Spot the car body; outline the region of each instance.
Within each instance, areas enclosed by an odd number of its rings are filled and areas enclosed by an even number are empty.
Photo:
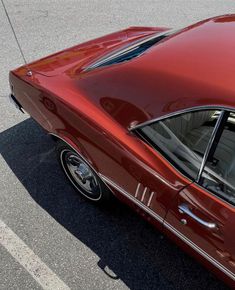
[[[102,182],[104,186],[118,198],[133,208],[142,216],[157,227],[231,286],[235,288],[235,238],[233,230],[235,223],[234,192],[235,186],[235,132],[234,128],[235,96],[235,40],[233,36],[235,29],[235,15],[226,15],[208,19],[177,31],[173,31],[166,28],[132,27],[70,48],[21,67],[10,72],[11,95],[18,108],[25,110],[56,140],[62,140],[64,147],[59,152],[64,152],[69,148],[85,163],[75,171],[81,179],[93,172]],[[76,186],[74,179],[67,174],[70,180]],[[73,160],[71,168],[77,167]]]

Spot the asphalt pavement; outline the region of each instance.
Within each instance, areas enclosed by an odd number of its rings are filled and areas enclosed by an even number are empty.
[[[190,257],[124,205],[115,202],[105,207],[96,206],[77,195],[64,176],[56,160],[53,140],[27,115],[21,114],[10,104],[7,97],[9,92],[8,79],[8,71],[22,64],[23,61],[0,1],[0,154],[0,289],[134,289],[225,289],[227,287],[191,257]],[[212,1],[172,1],[168,0],[156,1],[131,1],[91,0],[83,1],[57,0],[53,1],[49,0],[34,1],[30,0],[4,0],[7,9],[27,61],[31,61],[62,49],[105,34],[131,26],[153,26],[182,27],[208,17],[235,12],[235,1],[216,0]]]

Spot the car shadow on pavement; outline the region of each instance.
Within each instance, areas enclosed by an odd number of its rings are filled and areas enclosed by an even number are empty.
[[[54,150],[54,142],[32,119],[28,119],[0,134],[0,152],[11,169],[35,201],[74,236],[92,250],[100,259],[98,266],[112,279],[120,279],[131,289],[223,289],[227,289],[222,282],[218,281],[213,275],[185,253],[126,206],[117,201],[112,202],[109,206],[101,207],[94,205],[78,195],[66,179],[57,162]]]

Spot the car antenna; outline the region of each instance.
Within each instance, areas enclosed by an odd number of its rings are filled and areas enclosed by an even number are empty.
[[[9,23],[15,39],[21,55],[26,66],[27,70],[27,76],[32,76],[32,71],[28,68],[26,59],[20,44],[15,31],[9,15],[7,9],[5,5],[4,0],[1,0],[5,13]]]

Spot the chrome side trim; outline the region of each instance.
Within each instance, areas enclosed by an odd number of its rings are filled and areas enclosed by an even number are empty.
[[[142,184],[138,183],[135,194],[135,198],[137,198],[139,191],[140,185]]]
[[[133,196],[127,192],[125,190],[108,178],[100,173],[99,173],[88,163],[95,172],[102,178],[103,182],[108,184],[113,187],[119,191],[130,200],[132,201],[145,211],[154,218],[161,223],[170,231],[173,233],[202,256],[210,262],[216,267],[224,273],[233,280],[235,281],[235,274],[220,263],[195,244],[166,221],[160,216],[153,211],[148,207],[150,203],[155,192],[152,192],[147,206],[142,203]],[[72,146],[69,143],[59,136],[53,133],[48,133],[60,139],[73,149],[76,152],[87,162],[85,158]]]
[[[164,226],[170,231],[173,233],[188,245],[191,247],[198,253],[213,264],[216,267],[232,279],[235,280],[235,274],[220,263],[215,259],[209,255],[203,250],[195,244],[180,232],[167,222],[164,222]]]
[[[210,262],[216,267],[224,273],[233,280],[235,280],[235,274],[220,263],[215,259],[209,255],[202,249],[185,236],[175,228],[167,222],[164,219],[154,212],[149,208],[142,203],[133,196],[127,192],[122,188],[111,180],[105,176],[101,174],[99,174],[100,176],[104,181],[105,182],[119,191],[136,204],[149,214],[158,221],[162,223],[163,223],[164,227],[165,227],[192,248],[198,253]],[[151,196],[155,193],[153,192],[152,192]]]
[[[144,189],[141,195],[141,198],[138,199],[139,191],[141,184],[142,183],[138,183],[136,189],[134,197],[139,200],[143,203],[147,192],[151,191],[150,190],[148,187],[144,187]],[[147,202],[147,207],[151,207],[150,206],[154,193],[156,192],[152,191],[154,192],[151,192]]]
[[[154,190],[152,193],[151,191],[151,194],[147,204],[147,207],[149,207],[151,203],[154,193],[155,194]]]
[[[145,195],[147,191],[147,189],[149,188],[145,187],[141,198],[141,202],[143,202],[145,197]]]
[[[161,223],[163,223],[163,218],[157,214],[152,210],[144,204],[142,203],[138,200],[132,195],[130,194],[118,185],[111,180],[105,176],[101,174],[99,174],[103,181],[111,186],[122,193],[123,195],[136,204],[142,209],[145,211],[154,218]]]
[[[152,119],[136,125],[128,128],[129,131],[133,131],[142,127],[149,125],[158,121],[161,121],[168,118],[182,114],[191,112],[195,112],[201,110],[207,110],[212,109],[224,111],[235,111],[234,107],[227,107],[211,105],[206,105],[208,106],[199,106],[191,108],[188,108],[177,111]]]

